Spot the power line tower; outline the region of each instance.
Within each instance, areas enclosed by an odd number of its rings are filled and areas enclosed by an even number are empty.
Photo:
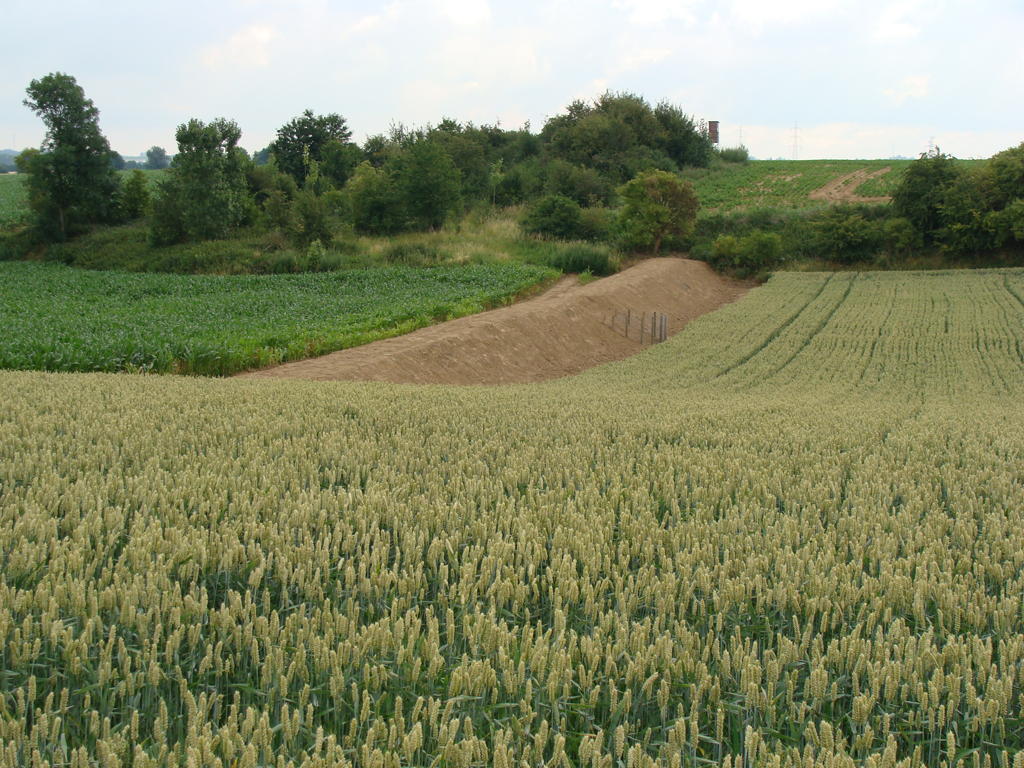
[[[794,122],[792,137],[792,160],[798,160],[798,156],[800,147],[800,141],[799,130],[797,121]]]
[[[742,147],[744,146],[743,141],[743,127],[742,124],[739,128],[739,146]]]
[[[934,137],[930,137],[928,144],[928,156],[931,157],[936,154],[934,142]]]

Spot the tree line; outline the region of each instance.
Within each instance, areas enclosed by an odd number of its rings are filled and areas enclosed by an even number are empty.
[[[318,115],[309,109],[280,127],[273,143],[251,157],[239,144],[241,129],[233,120],[189,121],[176,128],[177,151],[172,160],[159,146],[149,150],[146,167],[170,166],[151,195],[138,169],[124,181],[116,171],[125,166],[100,132],[97,109],[72,76],[58,72],[31,82],[25,102],[47,125],[42,149],[23,152],[18,165],[28,174],[29,202],[38,234],[46,241],[62,241],[96,224],[116,224],[146,215],[154,245],[230,237],[233,230],[255,224],[279,228],[300,244],[329,240],[340,223],[372,236],[441,228],[468,207],[486,202],[497,207],[531,202],[537,210],[530,223],[538,231],[582,238],[605,230],[610,220],[609,205],[623,198],[624,185],[641,175],[665,174],[649,190],[672,182],[683,167],[708,166],[715,152],[705,125],[666,101],[653,106],[638,94],[608,92],[591,102],[575,101],[533,134],[528,123],[517,130],[448,120],[416,129],[399,124],[356,145],[346,118],[336,113]],[[691,188],[683,208],[697,210]]]

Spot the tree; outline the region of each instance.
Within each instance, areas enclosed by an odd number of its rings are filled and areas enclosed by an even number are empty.
[[[328,179],[338,189],[342,189],[356,168],[363,159],[363,152],[357,145],[336,140],[332,140],[322,147],[319,165],[319,173]]]
[[[219,119],[207,124],[193,118],[186,124],[179,125],[176,134],[178,149],[175,167],[168,171],[153,202],[153,213],[151,221],[151,236],[155,244],[167,244],[189,240],[206,240],[224,238],[233,229],[241,225],[253,212],[253,204],[248,192],[245,173],[246,159],[237,145],[242,132],[233,121]]]
[[[23,170],[28,173],[29,199],[38,226],[44,235],[66,240],[70,227],[76,223],[86,224],[104,221],[109,215],[118,195],[120,183],[112,164],[112,153],[108,142],[99,129],[99,112],[72,76],[57,71],[30,83],[24,103],[43,120],[47,128],[41,151],[26,158]]]
[[[146,153],[147,160],[144,165],[145,170],[161,170],[167,168],[170,164],[170,159],[164,149],[158,146],[152,146]]]
[[[404,208],[402,199],[391,173],[384,169],[375,168],[369,161],[365,161],[358,166],[346,185],[345,192],[348,198],[352,222],[357,231],[369,234],[390,234],[399,230],[404,222]]]
[[[269,146],[281,171],[290,174],[298,183],[304,183],[306,175],[306,163],[310,160],[320,163],[323,148],[332,141],[349,142],[352,135],[345,118],[336,113],[320,116],[315,116],[312,110],[305,110],[302,116],[296,118],[277,130],[277,139]]]
[[[680,180],[675,174],[657,170],[649,173],[641,173],[617,191],[626,203],[620,212],[620,223],[632,246],[643,249],[651,247],[655,256],[658,252],[665,235],[687,236],[692,232],[699,207],[699,202],[691,184]]]
[[[895,216],[905,218],[929,241],[934,240],[943,224],[941,210],[945,202],[946,191],[954,184],[962,172],[955,159],[937,150],[933,154],[924,153],[906,168],[892,195],[892,205]]]
[[[420,138],[401,151],[393,161],[396,168],[396,180],[405,204],[406,211],[419,229],[436,229],[442,227],[447,219],[458,207],[461,201],[461,175],[454,162],[442,146],[426,138]]]

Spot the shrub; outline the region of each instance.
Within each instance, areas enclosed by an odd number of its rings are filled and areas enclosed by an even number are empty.
[[[741,146],[730,148],[723,148],[718,151],[718,155],[723,161],[731,163],[745,163],[749,162],[749,152],[745,146]]]
[[[735,267],[745,271],[772,267],[781,261],[783,252],[782,239],[777,233],[768,233],[757,230],[742,238],[729,235],[721,235],[716,239],[712,248],[713,261],[716,265]]]
[[[608,250],[597,246],[581,244],[574,244],[562,249],[550,258],[549,265],[566,273],[581,274],[588,271],[593,275],[598,275],[602,276],[611,274],[615,271],[612,265]]]
[[[946,190],[959,176],[961,171],[953,157],[937,152],[933,154],[924,154],[906,168],[892,195],[892,207],[896,216],[908,219],[914,227],[927,240],[931,240],[942,225],[940,210],[944,202]]]
[[[389,245],[384,251],[384,258],[390,264],[421,267],[426,266],[435,266],[447,260],[449,254],[434,244],[399,242]]]
[[[385,170],[376,168],[368,161],[364,161],[357,168],[345,187],[351,220],[356,230],[362,233],[376,235],[391,234],[400,230],[404,226],[405,213],[403,200],[391,174]]]
[[[1017,199],[1006,208],[1007,219],[1012,234],[1015,239],[1024,243],[1024,199]]]
[[[740,241],[737,254],[737,266],[746,269],[758,269],[773,266],[781,260],[782,252],[782,244],[780,236],[775,233],[766,233],[758,230],[744,238]]]
[[[886,221],[883,226],[883,234],[887,249],[892,253],[898,255],[907,255],[921,247],[921,236],[909,220],[903,217],[896,217]]]
[[[881,225],[869,220],[860,212],[853,213],[839,206],[830,208],[811,223],[813,244],[819,256],[844,263],[850,263],[867,258],[880,250],[884,237]]]
[[[582,210],[577,202],[569,198],[558,194],[541,197],[529,209],[521,224],[525,231],[534,234],[566,240],[582,239]]]
[[[140,169],[134,169],[128,180],[124,185],[121,200],[121,207],[125,217],[129,220],[141,218],[148,213],[150,206],[150,195],[145,174]]]

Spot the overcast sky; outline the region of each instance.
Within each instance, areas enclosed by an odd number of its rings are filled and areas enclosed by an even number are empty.
[[[529,120],[534,132],[575,98],[591,99],[608,89],[640,93],[653,103],[666,98],[697,118],[721,121],[723,146],[744,143],[755,157],[792,157],[796,123],[798,158],[880,158],[917,155],[934,143],[957,157],[984,157],[1024,141],[1024,1],[933,2],[925,0],[609,0],[603,3],[568,0],[408,0],[384,3],[319,0],[228,0],[163,2],[64,0],[6,3],[0,52],[0,149],[40,145],[44,124],[22,104],[29,81],[57,70],[73,75],[100,110],[101,127],[116,150],[129,157],[158,144],[173,153],[175,126],[190,119],[234,118],[243,131],[242,145],[253,151],[272,141],[278,127],[307,109],[344,115],[358,142],[400,120],[409,126],[436,123],[444,117],[514,128]]]

